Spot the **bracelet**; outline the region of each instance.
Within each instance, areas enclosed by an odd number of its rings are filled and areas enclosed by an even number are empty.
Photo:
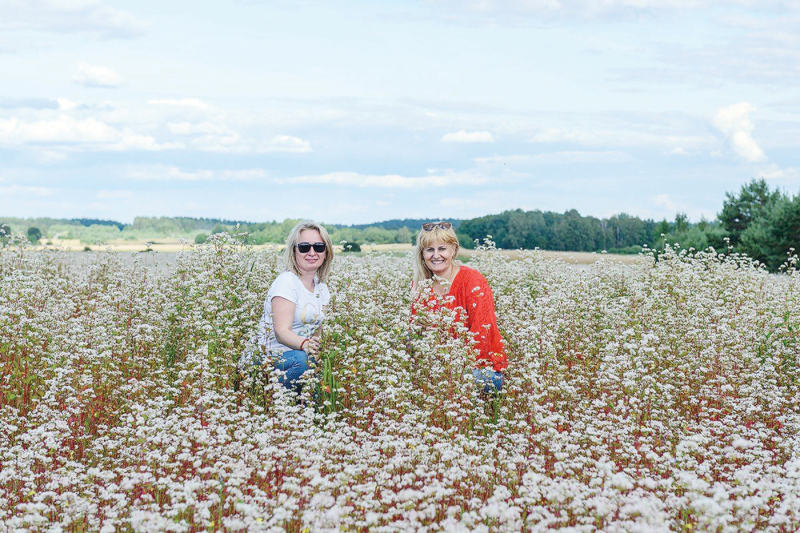
[[[301,343],[299,349],[302,350],[305,343],[309,341],[308,337],[307,339],[306,337]]]

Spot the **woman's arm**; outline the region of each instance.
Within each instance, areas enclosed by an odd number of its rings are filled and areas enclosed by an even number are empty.
[[[308,338],[295,334],[292,330],[292,325],[296,308],[296,304],[282,297],[274,296],[272,300],[273,325],[275,336],[278,342],[292,349],[301,349],[310,354],[318,352],[319,347],[319,338]]]
[[[471,285],[466,296],[466,303],[465,310],[467,314],[466,326],[472,332],[477,343],[476,347],[480,353],[479,358],[490,363],[495,370],[502,371],[507,365],[507,358],[500,333],[498,328],[492,291],[484,277],[479,275]]]

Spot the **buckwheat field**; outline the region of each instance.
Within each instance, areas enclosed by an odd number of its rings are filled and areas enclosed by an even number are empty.
[[[643,254],[632,266],[603,261],[578,269],[531,252],[514,261],[488,248],[470,261],[491,283],[510,362],[501,394],[481,396],[471,377],[473,358],[464,340],[451,337],[452,315],[423,313],[412,321],[410,307],[411,260],[388,256],[336,257],[330,286],[333,297],[323,335],[323,356],[300,396],[285,392],[272,371],[238,376],[235,363],[254,334],[268,286],[281,270],[279,254],[240,247],[222,237],[179,256],[172,268],[156,269],[107,253],[88,264],[64,253],[5,248],[0,256],[0,531],[572,531],[797,531],[800,527],[800,368],[800,276],[791,267],[781,275],[769,274],[742,257],[710,253]]]

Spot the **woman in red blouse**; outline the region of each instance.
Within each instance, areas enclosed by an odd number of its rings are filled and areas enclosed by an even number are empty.
[[[497,323],[492,291],[486,280],[479,272],[456,261],[459,250],[458,240],[450,222],[425,223],[417,236],[415,252],[414,294],[417,306],[423,297],[419,288],[422,281],[433,280],[432,289],[435,294],[430,302],[432,306],[442,305],[456,311],[458,319],[462,321],[477,342],[476,367],[473,371],[477,382],[488,392],[501,389],[503,381],[503,372],[507,367],[507,358]],[[412,313],[416,314],[416,305],[412,305]]]

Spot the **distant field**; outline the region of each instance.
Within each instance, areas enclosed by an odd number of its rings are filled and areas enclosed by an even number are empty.
[[[601,259],[610,260],[625,264],[630,264],[634,262],[638,255],[624,255],[581,252],[540,251],[543,258],[561,260],[568,263],[581,264],[591,264]],[[379,245],[361,245],[362,250],[366,252],[372,251],[379,252],[406,252],[414,247],[410,244],[381,244]],[[510,250],[502,250],[499,252],[514,259],[520,259],[524,253],[530,253],[530,251]],[[478,253],[476,250],[461,249],[460,256],[467,258],[471,257]]]
[[[52,247],[70,251],[82,251],[88,248],[92,251],[143,252],[148,250],[165,253],[171,253],[189,250],[195,246],[193,243],[176,239],[158,239],[154,241],[141,240],[137,241],[125,240],[111,241],[102,245],[87,245],[77,240],[64,240],[54,239]],[[637,256],[581,252],[540,251],[543,258],[561,260],[567,263],[578,264],[591,264],[601,259],[627,264],[633,263]],[[374,252],[396,254],[404,254],[414,247],[410,244],[379,244],[361,246],[363,252]],[[514,259],[519,259],[524,252],[517,250],[501,250],[501,253]],[[268,244],[252,246],[256,250],[282,249],[283,245]],[[461,249],[460,257],[468,258],[476,254],[475,250]],[[337,253],[342,251],[341,246],[335,246]]]

